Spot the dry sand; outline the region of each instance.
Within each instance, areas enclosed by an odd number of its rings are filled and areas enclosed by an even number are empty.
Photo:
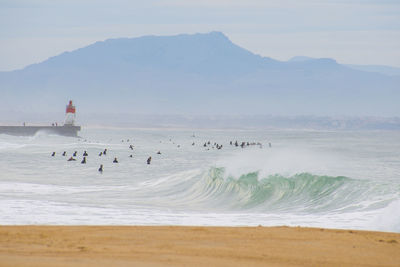
[[[183,227],[109,226],[0,226],[0,266],[53,266],[209,266],[368,266],[400,266],[400,234],[376,232],[290,227]]]

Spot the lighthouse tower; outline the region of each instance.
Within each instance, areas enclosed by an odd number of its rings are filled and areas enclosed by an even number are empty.
[[[76,111],[75,107],[72,103],[72,100],[70,100],[68,105],[66,107],[66,115],[64,123],[64,125],[69,126],[73,126],[75,123],[75,111]]]

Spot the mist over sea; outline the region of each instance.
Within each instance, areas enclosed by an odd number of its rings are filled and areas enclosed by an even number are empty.
[[[81,138],[62,137],[43,132],[31,137],[0,136],[0,225],[41,224],[72,225],[102,224],[123,225],[169,225],[270,226],[280,225],[375,230],[400,232],[400,131],[332,131],[280,130],[222,130],[95,128],[84,128],[80,133]],[[255,145],[236,147],[228,142],[260,142],[263,146]],[[89,155],[86,164],[81,164],[82,154],[86,150]],[[78,151],[76,161],[68,162],[74,151]],[[104,167],[103,173],[97,172],[101,163]],[[150,166],[145,162],[150,155],[152,159]],[[98,156],[107,147],[107,155]],[[218,150],[214,143],[224,146]],[[115,156],[120,163],[112,163]],[[63,151],[67,152],[67,156],[62,156]],[[210,140],[210,145],[204,146]]]

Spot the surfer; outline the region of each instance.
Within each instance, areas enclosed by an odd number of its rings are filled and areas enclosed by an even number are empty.
[[[108,154],[107,153],[107,149],[104,149],[103,154],[104,155]]]
[[[101,164],[98,170],[101,174],[103,171],[103,165]]]
[[[64,151],[62,155],[62,156],[66,156],[66,151]]]
[[[133,155],[131,153],[129,157],[132,158],[133,158]]]
[[[88,156],[88,154],[86,150],[85,150],[83,154],[84,157]]]
[[[272,146],[272,144],[270,142],[269,145],[270,149]]]
[[[118,163],[118,161],[116,157],[115,157],[113,161],[113,163]]]
[[[161,153],[162,152],[158,151],[157,154],[161,155]]]
[[[73,157],[76,157],[77,153],[77,152],[76,150],[73,154]]]
[[[128,147],[132,150],[133,150],[133,146],[131,145]]]
[[[82,162],[81,160],[81,164],[86,164],[86,156],[84,156]]]
[[[56,153],[54,152],[53,151],[51,156],[54,157]]]
[[[151,155],[147,160],[147,161],[148,166],[151,162],[151,158],[152,160]]]
[[[72,157],[71,157],[66,161],[76,161],[76,159],[75,159]]]
[[[100,151],[99,156],[102,156],[103,152],[101,152]]]

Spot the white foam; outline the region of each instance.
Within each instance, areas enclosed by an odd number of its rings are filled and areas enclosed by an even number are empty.
[[[247,132],[202,131],[196,134],[196,138],[191,137],[192,131],[168,130],[112,129],[96,129],[82,130],[83,139],[53,136],[40,133],[32,138],[0,136],[0,157],[5,160],[0,161],[0,224],[139,224],[162,225],[166,224],[189,225],[291,225],[395,231],[400,231],[397,212],[400,208],[399,186],[400,182],[400,151],[398,143],[382,139],[381,134],[357,134],[362,142],[358,143],[343,133],[337,135],[333,133]],[[202,182],[205,173],[213,166],[226,168],[226,174],[235,177],[259,170],[259,179],[272,174],[280,174],[287,177],[304,172],[318,175],[345,176],[370,180],[379,187],[366,187],[358,201],[351,202],[351,195],[340,207],[335,206],[323,211],[316,208],[310,212],[297,212],[293,209],[274,213],[266,209],[240,210],[230,209],[235,203],[226,203],[236,198],[217,198]],[[237,148],[229,145],[229,140],[234,140],[238,134],[241,139],[260,140],[265,144],[263,150],[257,147]],[[224,145],[223,149],[206,151],[202,145],[207,139]],[[77,162],[69,162],[60,154],[65,150],[69,155],[77,149],[79,155]],[[80,164],[83,149],[90,153],[86,165]],[[272,149],[266,146],[265,136],[274,140]],[[97,154],[108,147],[110,153],[105,157]],[[128,138],[134,146],[134,151],[129,150],[129,143],[120,141]],[[147,165],[146,160],[149,155],[153,156],[152,165]],[[104,171],[101,175],[97,170],[100,164],[104,164]],[[118,157],[120,164],[112,164],[113,157]],[[56,157],[50,157],[52,151],[56,151]],[[161,149],[162,155],[154,154]],[[334,199],[341,195],[331,194]],[[310,204],[320,205],[316,200]],[[190,144],[196,140],[196,147]],[[392,198],[391,205],[385,206]],[[172,137],[174,144],[168,141]]]
[[[379,212],[375,215],[374,220],[367,226],[372,229],[376,229],[382,231],[396,232],[400,232],[400,199],[399,199],[392,201],[388,206],[384,208]]]

